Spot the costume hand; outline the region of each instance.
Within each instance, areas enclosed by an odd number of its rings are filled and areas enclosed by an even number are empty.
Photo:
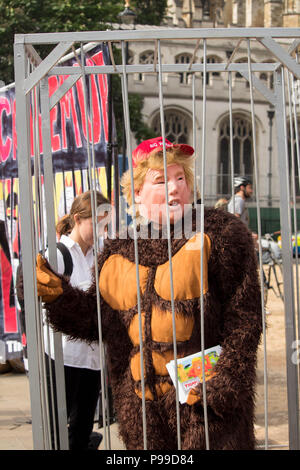
[[[61,280],[51,269],[47,260],[38,253],[37,260],[36,268],[37,282],[37,294],[41,297],[43,302],[51,303],[57,299],[63,292]]]

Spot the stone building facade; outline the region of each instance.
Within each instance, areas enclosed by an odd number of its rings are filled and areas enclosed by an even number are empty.
[[[276,0],[215,0],[213,4],[208,1],[169,0],[169,9],[163,26],[168,28],[253,27],[262,27],[294,26],[300,17],[300,8],[296,2]],[[206,171],[205,190],[207,204],[213,204],[221,197],[230,197],[229,118],[229,94],[227,73],[209,72],[206,79]],[[276,146],[276,131],[275,120],[269,102],[254,89],[256,137],[259,177],[260,198],[262,208],[277,208],[279,204],[279,182]],[[191,73],[169,73],[163,75],[163,87],[166,137],[173,141],[193,143],[193,113]],[[247,174],[254,179],[253,150],[249,83],[238,73],[232,73],[232,97],[234,162],[236,174]],[[130,74],[128,78],[128,92],[141,94],[144,99],[143,116],[148,125],[160,133],[160,114],[157,73]],[[195,50],[195,41],[164,41],[161,46],[162,63],[190,63]],[[237,45],[237,41],[218,39],[207,43],[207,63],[226,63]],[[201,73],[195,73],[196,102],[196,152],[200,157],[203,123],[202,109],[203,103],[203,77]],[[155,52],[153,41],[143,41],[129,44],[130,63],[153,63]],[[251,61],[256,62],[277,62],[266,49],[257,42],[251,41]],[[235,52],[233,62],[248,62],[247,43],[243,41]],[[255,74],[269,89],[273,91],[273,72]],[[200,63],[203,59],[203,48],[200,44],[194,61]],[[253,208],[256,201],[252,201]],[[199,168],[197,172],[200,179]]]

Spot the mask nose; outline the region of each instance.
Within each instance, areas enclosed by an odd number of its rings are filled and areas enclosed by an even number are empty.
[[[169,180],[168,187],[168,191],[169,195],[173,195],[178,193],[177,183],[175,181],[171,180],[170,182]]]

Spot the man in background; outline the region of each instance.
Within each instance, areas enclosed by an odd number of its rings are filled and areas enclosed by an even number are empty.
[[[240,217],[241,221],[245,223],[249,228],[249,216],[248,209],[246,203],[247,199],[251,198],[253,192],[252,183],[250,179],[246,177],[242,176],[234,177],[234,189],[235,193],[234,200],[233,204],[233,198],[229,201],[228,206],[228,212],[235,214],[238,217]]]

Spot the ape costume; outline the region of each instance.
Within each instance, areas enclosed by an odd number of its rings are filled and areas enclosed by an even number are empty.
[[[178,358],[201,351],[200,329],[200,254],[203,258],[204,329],[205,349],[219,344],[223,349],[215,369],[215,374],[206,384],[206,388],[210,449],[255,449],[254,428],[254,399],[256,355],[262,329],[261,309],[256,257],[251,234],[242,222],[232,215],[221,210],[205,209],[204,246],[200,251],[199,236],[175,238],[171,229],[172,260],[176,322],[176,334]],[[143,449],[143,436],[140,355],[134,239],[117,239],[107,240],[98,261],[103,339],[107,345],[110,376],[120,435],[128,449]],[[173,357],[173,343],[168,245],[168,239],[139,239],[138,246],[144,357],[147,439],[147,448],[154,450],[177,450],[177,426],[175,389],[165,366]],[[49,321],[53,328],[70,336],[91,342],[98,339],[96,300],[96,291],[99,287],[94,283],[87,293],[72,287],[64,277],[58,275],[59,295],[53,302],[45,304]],[[188,403],[180,405],[180,417],[182,449],[205,449],[205,438],[202,387],[201,383],[189,393]],[[37,276],[51,268],[44,259],[38,262]],[[194,208],[193,221],[194,231],[196,217]]]

